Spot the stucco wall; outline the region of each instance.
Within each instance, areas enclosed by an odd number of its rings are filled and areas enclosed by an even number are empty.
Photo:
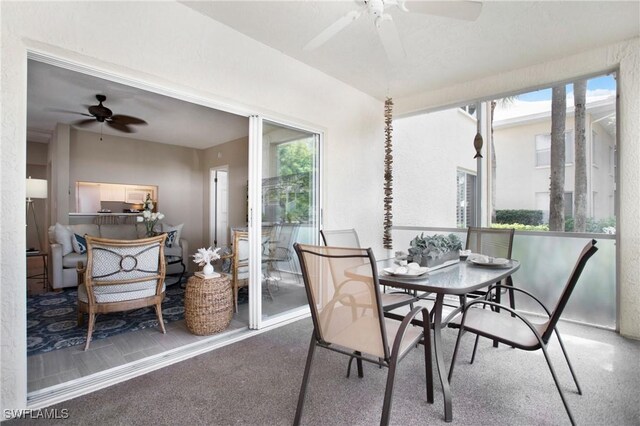
[[[628,41],[597,48],[526,68],[511,70],[434,91],[419,93],[409,97],[394,100],[397,114],[415,114],[420,111],[436,109],[451,105],[464,105],[473,100],[483,100],[503,97],[531,88],[545,86],[560,81],[571,81],[583,76],[598,74],[615,68],[619,69],[617,81],[620,93],[618,115],[619,184],[618,189],[620,202],[618,219],[619,251],[618,273],[619,287],[619,328],[622,335],[640,339],[640,119],[640,37]]]
[[[25,245],[24,219],[27,62],[27,50],[52,56],[172,92],[199,99],[209,106],[228,106],[231,111],[263,115],[271,119],[303,124],[324,131],[324,219],[328,228],[361,223],[366,243],[380,249],[382,235],[383,103],[175,2],[1,2],[1,119],[0,176],[2,209],[0,251],[0,275],[2,279],[0,291],[0,359],[0,408],[20,408],[26,405]],[[350,167],[343,167],[345,159],[359,159],[350,163]],[[108,29],[109,41],[105,42],[104,32],[96,29]]]
[[[459,168],[475,173],[476,163],[474,157],[473,140],[476,134],[477,121],[458,109],[454,108],[428,114],[424,114],[393,120],[394,130],[394,202],[393,209],[395,226],[421,226],[456,227],[456,176]]]
[[[505,126],[495,126],[494,133],[497,160],[496,209],[540,209],[548,211],[548,197],[544,208],[536,204],[536,193],[549,193],[550,166],[536,166],[536,135],[549,134],[551,126],[549,118],[535,121]],[[588,216],[592,216],[592,192],[597,191],[600,197],[595,217],[602,218],[613,216],[613,202],[614,184],[609,172],[608,146],[614,147],[615,142],[598,123],[594,125],[598,132],[595,162],[592,153],[591,114],[586,114],[587,161],[588,197],[587,206]],[[575,182],[575,167],[573,162],[567,162],[565,166],[565,192],[574,192]],[[574,119],[572,114],[566,119],[565,128],[567,132],[571,131],[575,138]]]

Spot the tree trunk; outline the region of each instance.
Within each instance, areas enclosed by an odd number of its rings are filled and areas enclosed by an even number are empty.
[[[550,188],[549,231],[564,231],[564,195],[565,173],[565,131],[566,109],[566,85],[552,88],[551,129],[550,170]]]
[[[491,223],[496,223],[496,181],[497,175],[496,170],[497,166],[496,161],[496,156],[494,140],[494,130],[493,125],[494,117],[494,113],[497,103],[495,100],[492,100],[490,104],[490,121],[491,125],[490,134],[491,160]]]
[[[586,232],[587,207],[587,171],[585,121],[586,101],[586,80],[581,80],[574,83],[575,128],[575,177],[574,200],[574,232]]]

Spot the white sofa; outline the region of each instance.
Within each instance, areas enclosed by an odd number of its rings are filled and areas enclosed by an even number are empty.
[[[49,240],[50,244],[49,255],[49,280],[53,289],[78,286],[76,268],[78,261],[82,261],[86,264],[87,257],[86,253],[82,254],[72,251],[63,256],[63,246],[56,239],[55,226],[50,226],[49,231]],[[134,239],[143,238],[145,234],[144,224],[78,224],[64,226],[71,231],[69,235],[76,234],[81,236],[87,235],[113,239]],[[180,257],[183,263],[175,263],[167,265],[167,274],[178,274],[183,270],[183,266],[188,264],[188,242],[181,237],[177,246],[165,247],[165,256],[174,256],[173,260]]]

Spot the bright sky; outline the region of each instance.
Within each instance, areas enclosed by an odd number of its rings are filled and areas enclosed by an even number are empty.
[[[505,103],[498,102],[495,112],[494,119],[497,121],[539,113],[549,112],[551,108],[551,88],[517,95],[516,99]],[[591,79],[587,83],[587,91],[586,96],[588,104],[606,99],[616,95],[616,82],[612,75],[608,75]],[[567,85],[567,108],[573,107],[573,84]]]
[[[590,79],[587,83],[587,89],[591,96],[604,96],[612,94],[615,94],[616,88],[616,81],[612,74],[604,76]],[[525,101],[535,101],[550,100],[552,90],[550,88],[518,95],[518,100]],[[567,96],[572,95],[573,91],[573,85],[569,84],[567,87]]]

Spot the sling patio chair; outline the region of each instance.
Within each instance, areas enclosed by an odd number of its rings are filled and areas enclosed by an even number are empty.
[[[79,261],[77,267],[79,285],[77,294],[78,312],[78,326],[83,323],[83,313],[88,313],[88,327],[85,351],[89,348],[97,314],[125,311],[151,306],[155,307],[158,323],[163,333],[166,333],[162,316],[161,304],[165,295],[165,279],[166,267],[164,252],[166,233],[158,236],[135,240],[116,240],[93,237],[86,234],[87,260],[86,268]]]
[[[320,230],[321,237],[325,246],[340,247],[345,247],[360,248],[360,244],[357,231],[353,229],[329,230]],[[411,310],[413,307],[413,303],[419,299],[416,296],[406,292],[400,291],[391,293],[381,292],[383,310],[386,312],[403,306],[410,305]],[[362,259],[353,259],[357,263],[362,263]]]
[[[394,381],[398,362],[421,341],[424,345],[427,401],[433,404],[433,384],[432,375],[429,312],[424,308],[416,306],[401,322],[384,317],[382,307],[375,259],[371,249],[326,247],[296,244],[294,246],[300,263],[314,327],[312,334],[295,416],[294,425],[300,424],[312,364],[316,347],[328,349],[357,359],[358,375],[362,377],[362,362],[366,361],[389,369],[387,377],[382,413],[381,424],[387,425],[390,419]],[[411,321],[422,312],[423,326],[412,326]]]
[[[551,335],[555,333],[577,388],[578,394],[583,394],[558,331],[556,325],[567,303],[588,260],[598,250],[595,246],[597,240],[591,240],[583,249],[553,311],[549,310],[539,299],[527,291],[512,286],[513,290],[523,294],[535,300],[546,312],[548,319],[542,323],[533,322],[514,309],[504,306],[489,300],[491,291],[500,291],[502,285],[498,284],[492,285],[485,299],[476,299],[465,304],[459,326],[459,330],[449,373],[449,381],[451,381],[461,337],[465,332],[469,332],[504,343],[518,349],[529,351],[542,350],[547,363],[571,423],[576,425],[562,390],[548,354],[547,349]],[[479,308],[485,306],[500,307],[501,311]],[[473,359],[476,348],[474,347]]]

